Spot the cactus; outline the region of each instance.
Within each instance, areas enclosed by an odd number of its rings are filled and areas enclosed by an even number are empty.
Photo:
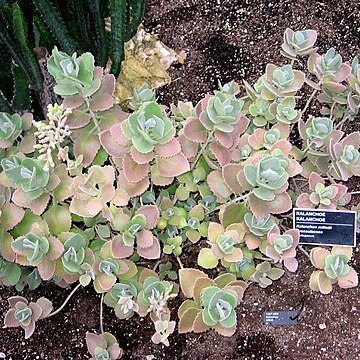
[[[0,65],[5,70],[0,70],[1,83],[0,88],[0,111],[12,112],[32,108],[39,108],[38,100],[45,91],[45,76],[40,67],[35,48],[46,48],[44,54],[51,53],[51,49],[56,46],[62,51],[72,54],[76,51],[79,55],[90,51],[94,54],[95,65],[104,67],[111,60],[111,73],[118,77],[120,73],[122,60],[124,60],[124,43],[134,35],[143,17],[147,2],[146,0],[80,0],[76,1],[64,0],[33,0],[29,2],[21,2],[13,4],[9,0],[0,2],[0,15],[3,20],[0,25],[0,44],[5,50],[0,56]],[[111,33],[105,32],[105,17],[111,17]]]

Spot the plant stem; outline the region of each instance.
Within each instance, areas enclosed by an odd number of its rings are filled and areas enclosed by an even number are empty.
[[[52,317],[53,316],[60,312],[66,305],[74,294],[78,289],[80,286],[81,288],[81,283],[79,283],[71,292],[60,307],[56,310],[48,315],[46,318]]]
[[[104,333],[103,320],[103,305],[104,293],[101,294],[100,307],[100,329],[102,335]]]
[[[209,215],[211,213],[221,209],[223,206],[227,205],[240,201],[244,200],[252,193],[250,192],[246,194],[236,198],[224,204],[222,204],[212,210],[209,211],[205,213],[205,215]]]
[[[298,245],[299,250],[304,253],[307,257],[308,258],[310,259],[310,256],[308,252],[300,245]]]
[[[330,119],[331,121],[333,117],[333,113],[336,103],[336,102],[334,102],[331,107],[330,112]]]
[[[347,194],[351,195],[360,195],[360,191],[354,191]]]
[[[342,129],[342,128],[344,124],[349,118],[349,116],[345,116],[339,123],[334,126],[335,131],[337,129],[343,130]]]
[[[177,256],[176,257],[176,258],[178,262],[181,269],[183,269],[184,268],[180,258]]]
[[[101,129],[98,120],[97,120],[95,115],[91,109],[89,100],[85,97],[84,96],[84,100],[86,104],[87,108],[88,111],[91,117],[97,131],[99,134],[101,131]]]
[[[308,108],[311,102],[315,96],[318,91],[317,89],[314,89],[307,101],[307,102],[304,108],[301,112],[302,112],[303,115]]]
[[[213,136],[215,130],[212,130],[208,135],[208,137],[205,143],[202,145],[200,150],[195,160],[192,164],[190,170],[190,171],[193,170],[197,163],[200,158],[200,157],[204,152],[206,148],[210,142],[212,140]]]

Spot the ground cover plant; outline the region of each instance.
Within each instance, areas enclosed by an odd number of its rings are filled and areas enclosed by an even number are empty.
[[[316,32],[309,30],[295,32],[287,28],[281,53],[289,59],[289,64],[279,67],[269,63],[264,74],[254,85],[244,82],[245,93],[235,81],[219,86],[219,91],[208,95],[195,106],[180,101],[168,109],[158,104],[154,93],[146,87],[134,91],[131,114],[114,102],[115,78],[99,67],[95,67],[92,55],[71,56],[54,49],[48,63],[48,71],[56,80],[55,92],[64,99],[61,104],[49,104],[47,120],[34,121],[30,113],[14,114],[1,113],[1,248],[1,281],[3,285],[36,288],[44,279],[62,286],[77,284],[63,306],[53,311],[51,302],[43,297],[31,303],[21,297],[9,298],[10,308],[5,318],[5,326],[22,326],[27,338],[34,332],[36,322],[58,313],[80,286],[93,286],[101,295],[101,302],[112,308],[119,319],[149,315],[154,324],[153,342],[168,345],[177,322],[179,332],[201,332],[211,329],[224,336],[231,336],[236,330],[237,319],[235,309],[252,283],[266,288],[288,271],[299,271],[297,259],[299,232],[291,229],[290,214],[292,207],[343,209],[352,198],[343,182],[360,173],[360,133],[344,134],[342,126],[355,117],[359,110],[360,70],[357,57],[348,65],[333,48],[320,56],[315,48]],[[315,269],[309,281],[310,289],[328,294],[336,283],[345,289],[357,285],[357,275],[348,263],[352,255],[348,248],[335,247],[330,251],[314,247],[308,256]],[[106,331],[101,319],[99,335],[89,333],[86,338],[90,354],[97,359],[116,359],[122,354],[116,339]],[[184,246],[193,248],[198,255],[193,267],[183,268],[181,257]],[[300,91],[305,85],[314,88],[304,108],[296,108]],[[170,314],[168,303],[178,295],[184,299],[177,314]],[[306,119],[302,115],[316,98],[322,108]],[[290,142],[290,132],[297,129],[302,142]],[[308,192],[299,192],[296,182],[309,182]],[[174,264],[163,272],[168,261]],[[307,70],[302,72],[300,64],[306,64]]]

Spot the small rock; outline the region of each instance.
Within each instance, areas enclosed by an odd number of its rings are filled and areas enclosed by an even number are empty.
[[[319,323],[319,328],[322,330],[326,329],[326,324],[324,323],[320,324]]]

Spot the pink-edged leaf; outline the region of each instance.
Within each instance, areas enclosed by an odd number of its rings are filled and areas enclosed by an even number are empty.
[[[178,137],[179,143],[180,141],[182,151],[184,154],[188,159],[196,157],[196,154],[197,156],[199,146],[198,143],[193,142],[187,139],[184,135],[180,133]]]
[[[95,348],[97,347],[101,347],[105,349],[106,349],[107,345],[107,343],[105,339],[102,336],[87,332],[86,335],[86,341],[87,347],[89,351],[92,356],[95,356]]]
[[[144,230],[141,230],[137,236],[137,247],[144,248],[149,248],[153,243],[153,236],[151,231],[143,229]]]
[[[128,181],[132,183],[137,183],[143,180],[147,177],[150,170],[150,168],[149,164],[140,165],[134,161],[130,154],[125,154],[123,160],[123,166],[124,174]]]
[[[184,126],[184,136],[189,140],[198,143],[204,143],[207,139],[208,135],[208,131],[201,123],[198,118],[192,117],[190,117],[185,121]]]
[[[197,269],[189,268],[183,268],[179,270],[179,280],[181,289],[184,294],[187,298],[192,298],[194,295],[194,289],[195,281],[199,278],[208,278],[208,276],[203,272]]]
[[[330,255],[330,252],[326,249],[325,249],[318,247],[314,247],[310,252],[310,259],[313,266],[319,269],[324,269],[325,265],[325,260],[328,255]]]
[[[42,262],[38,265],[38,269],[40,276],[43,280],[48,280],[54,275],[55,271],[56,262],[54,261],[52,261],[46,258],[44,258]]]
[[[276,149],[280,149],[283,153],[284,155],[288,156],[290,153],[292,148],[292,144],[286,139],[282,139],[278,141],[273,145],[271,146],[270,151],[272,151]]]
[[[134,250],[133,246],[127,246],[123,243],[122,236],[120,235],[115,235],[111,241],[111,250],[114,257],[115,258],[119,259],[123,259],[129,257],[133,254]]]
[[[154,157],[154,153],[152,152],[146,154],[140,153],[133,145],[130,150],[130,154],[132,158],[137,164],[141,164],[141,165],[150,163],[153,159]]]
[[[110,129],[106,129],[108,130],[105,130],[99,134],[99,139],[102,146],[108,154],[114,157],[121,158],[123,157],[124,153],[124,148],[119,145],[119,144],[112,135]]]
[[[55,189],[53,193],[54,194],[54,198],[58,201],[63,201],[68,198],[72,196],[74,192],[73,184],[73,180],[68,174],[65,164],[60,164],[55,167],[54,173],[58,176],[59,180],[60,178],[60,183]]]
[[[12,197],[12,201],[17,205],[22,207],[29,208],[33,214],[37,215],[41,215],[45,210],[50,199],[50,198],[49,194],[45,193],[36,199],[33,200],[28,198],[24,192],[20,189],[16,189]]]
[[[35,130],[34,128],[34,130],[30,130],[22,139],[19,145],[19,151],[25,154],[28,154],[34,152],[34,147],[36,144],[36,138],[34,134]]]
[[[284,266],[291,272],[296,272],[296,271],[298,268],[298,260],[295,258],[288,258],[284,260]]]
[[[143,205],[137,210],[136,214],[141,214],[145,216],[147,221],[145,228],[148,229],[152,229],[155,227],[160,215],[158,207],[155,205]]]
[[[81,155],[83,155],[83,164],[85,167],[89,166],[94,159],[101,145],[98,136],[92,132],[92,126],[82,129],[82,135],[75,139],[74,144],[74,154],[76,158]]]
[[[229,198],[232,193],[228,186],[226,184],[223,178],[222,173],[220,170],[215,170],[209,174],[207,178],[207,182],[211,190],[220,202],[224,202]]]
[[[115,191],[115,195],[113,199],[112,198],[112,203],[116,206],[126,206],[128,203],[130,199],[130,197],[128,193],[123,189],[121,188],[117,188]]]
[[[277,195],[273,201],[265,201],[261,200],[252,194],[248,197],[250,208],[252,212],[258,219],[262,219],[267,218],[269,214],[279,214],[284,213],[292,209],[292,204],[291,197],[285,192]]]
[[[16,225],[21,221],[24,216],[25,212],[23,208],[16,205],[12,203],[5,203],[2,207],[1,209],[0,222],[2,228],[7,231],[13,229],[15,225]]]
[[[46,318],[51,312],[53,308],[52,302],[48,299],[44,297],[40,297],[36,302],[36,303],[42,310],[42,312],[40,318]]]
[[[164,158],[159,156],[156,157],[156,164],[159,175],[165,177],[175,177],[185,173],[190,170],[190,166],[188,161],[184,154],[180,152],[174,156],[168,158]]]
[[[214,222],[210,222],[208,228],[208,238],[210,242],[215,244],[217,239],[220,235],[223,235],[225,230],[221,224]]]
[[[67,117],[67,124],[70,128],[71,129],[79,129],[85,126],[90,123],[91,118],[90,114],[86,113],[82,110],[73,110]]]
[[[177,138],[173,138],[172,140],[167,143],[163,145],[157,145],[155,148],[155,153],[161,157],[165,158],[172,157],[181,152],[181,148],[180,143]]]
[[[11,246],[11,244],[13,240],[13,238],[9,233],[5,232],[4,231],[3,236],[0,236],[0,253],[3,258],[8,261],[13,262],[14,262],[15,258],[15,254]]]
[[[233,193],[238,195],[242,193],[244,190],[239,182],[238,183],[237,174],[242,170],[242,166],[239,164],[227,164],[229,165],[225,165],[222,169],[222,173],[224,180],[226,184]]]
[[[66,96],[64,97],[62,105],[67,109],[75,109],[82,105],[84,103],[84,99],[80,96],[78,95],[74,95],[72,96]]]
[[[161,253],[160,245],[159,240],[155,237],[153,235],[153,242],[152,246],[145,248],[139,247],[137,248],[138,254],[141,257],[148,259],[157,259],[160,257]]]
[[[229,163],[231,160],[231,154],[229,150],[216,141],[213,141],[209,146],[209,148],[212,153],[215,157],[219,163],[220,166],[222,167]]]
[[[234,140],[232,136],[232,134],[222,132],[218,130],[216,130],[215,133],[215,137],[219,142],[222,146],[228,149],[232,147],[234,142]]]
[[[262,242],[261,238],[253,234],[247,233],[244,238],[245,243],[250,250],[253,250],[258,248],[261,246]]]
[[[50,246],[49,251],[47,255],[48,258],[53,261],[58,259],[63,254],[64,250],[64,246],[63,244],[58,238],[51,236],[49,239]]]
[[[338,285],[342,288],[349,288],[356,287],[358,284],[358,276],[354,269],[351,266],[350,269],[349,273],[343,276],[339,276],[338,279]]]
[[[15,314],[16,309],[10,309],[6,312],[4,320],[4,325],[8,327],[18,327],[19,325],[19,323],[17,319],[16,321]]]
[[[310,209],[314,207],[313,203],[311,202],[308,194],[304,193],[302,194],[300,194],[300,195],[296,201],[296,206],[300,208],[306,208]]]
[[[129,182],[125,176],[124,171],[119,171],[119,177],[118,177],[120,189],[122,189],[131,197],[133,197],[141,195],[149,186],[150,182],[148,177],[147,177],[141,181],[136,183],[133,183]]]

